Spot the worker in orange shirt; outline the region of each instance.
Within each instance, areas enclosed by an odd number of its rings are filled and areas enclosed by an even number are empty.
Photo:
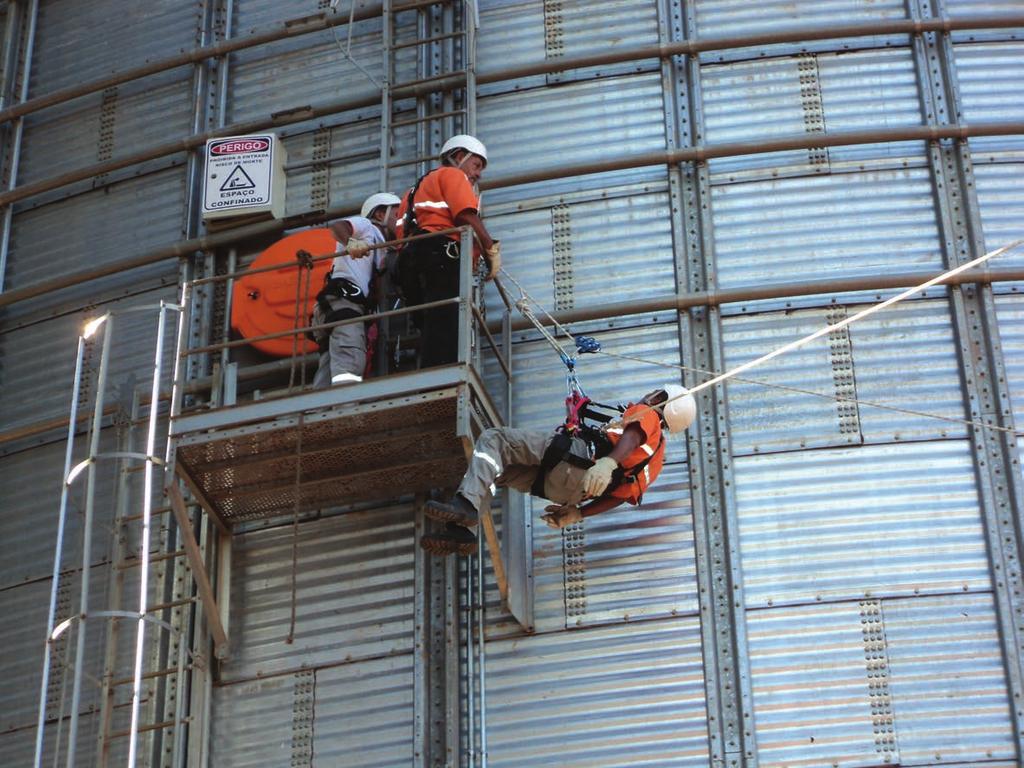
[[[474,256],[485,255],[489,268],[487,279],[492,280],[497,275],[501,263],[499,242],[491,237],[479,215],[480,201],[477,184],[487,164],[487,150],[483,143],[470,135],[455,135],[445,142],[440,153],[441,165],[424,176],[403,196],[396,225],[396,235],[400,238],[468,225],[474,232]],[[408,306],[455,297],[459,291],[459,233],[432,237],[410,243],[401,250],[398,261],[399,281]],[[421,333],[421,367],[427,367],[454,362],[457,356],[458,326],[458,305],[452,304],[418,313],[416,321]]]
[[[474,554],[477,550],[477,537],[467,529],[477,526],[480,511],[489,507],[497,488],[508,487],[555,502],[542,517],[551,528],[562,528],[627,503],[638,506],[647,487],[658,477],[665,459],[664,427],[672,434],[688,429],[697,414],[694,398],[682,385],[669,384],[646,395],[636,404],[629,404],[619,418],[600,427],[587,427],[569,432],[563,426],[552,433],[503,427],[486,429],[476,442],[467,471],[450,503],[427,501],[423,513],[447,524],[444,530],[422,535],[420,546],[435,555]]]

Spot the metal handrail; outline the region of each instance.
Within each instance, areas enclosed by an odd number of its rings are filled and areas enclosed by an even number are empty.
[[[255,268],[250,267],[232,272],[196,279],[189,282],[193,287],[235,279],[245,276],[293,268],[305,268],[308,263],[314,263],[335,258],[340,254],[336,251],[328,254],[314,255],[306,254],[307,258],[299,260],[298,255],[306,252],[298,250],[296,262],[286,262]],[[368,246],[370,251],[386,249],[438,236],[461,233],[461,229],[456,227],[388,241]]]
[[[346,325],[360,323],[381,318],[399,316],[426,309],[432,309],[461,302],[461,297],[455,296],[451,298],[374,313],[318,325],[305,326],[258,336],[183,350],[183,356],[189,356],[249,345],[254,342],[301,335],[318,330],[325,330]]]
[[[511,370],[507,358],[510,352],[510,339],[506,340],[504,356],[481,311],[472,300],[472,285],[461,285],[459,295],[425,303],[376,312],[326,323],[298,327],[243,339],[231,340],[190,348],[179,345],[176,358],[181,361],[193,356],[218,352],[250,345],[254,342],[305,335],[320,330],[330,330],[337,327],[404,315],[455,304],[468,307],[468,314],[460,324],[460,339],[472,326],[480,329],[494,353],[507,381],[511,381]],[[300,250],[296,255],[296,261],[234,271],[184,282],[182,294],[183,306],[196,286],[237,280],[248,275],[295,269],[309,269],[312,263],[335,258],[338,254],[334,253],[312,256]],[[388,241],[371,246],[370,250],[380,250],[435,237],[456,234],[460,236],[462,268],[472,273],[474,242],[472,229],[466,225]],[[458,362],[473,365],[472,358],[479,345],[468,341],[460,341]],[[217,377],[210,377],[201,386],[199,382],[191,382],[188,391],[194,393],[217,388]],[[509,322],[512,305],[500,283],[497,287],[505,305],[505,325],[511,327]],[[304,366],[308,361],[306,355],[295,355]],[[176,378],[179,391],[184,392],[186,386]],[[181,321],[184,326],[189,320],[183,311]],[[172,416],[178,411],[172,408]]]

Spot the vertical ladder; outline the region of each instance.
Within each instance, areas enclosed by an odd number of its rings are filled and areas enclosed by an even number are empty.
[[[192,672],[190,626],[195,620],[197,598],[183,537],[190,534],[174,524],[171,506],[165,503],[152,508],[148,568],[144,575],[140,530],[146,516],[131,489],[140,469],[125,463],[119,468],[109,602],[112,610],[137,594],[143,581],[148,584],[145,612],[154,619],[140,663],[138,684],[134,670],[119,664],[119,654],[135,649],[131,626],[122,619],[113,618],[106,640],[101,688],[100,733],[97,755],[97,766],[119,765],[121,753],[134,751],[125,740],[136,739],[143,745],[134,749],[141,764],[174,767],[182,765],[184,728],[192,722],[187,712],[188,677]],[[131,451],[145,409],[136,391],[124,439],[127,451]],[[135,726],[125,727],[123,715],[135,707]],[[134,693],[137,683],[139,690],[137,704]]]
[[[403,195],[405,188],[391,190],[395,169],[415,166],[414,181],[435,166],[440,149],[446,139],[458,133],[476,134],[476,33],[480,25],[476,0],[383,0],[383,74],[381,115],[380,188]],[[483,684],[485,657],[484,631],[483,540],[478,555],[465,562],[465,668],[469,701],[467,706],[466,765],[470,768],[487,764],[485,691]],[[398,80],[399,70],[405,68],[401,58],[409,50],[415,51],[416,75],[414,80]],[[416,14],[414,36],[409,36],[408,27],[397,22]],[[414,99],[415,115],[398,108]],[[415,147],[411,157],[395,157],[411,145]],[[402,133],[415,130],[415,141]],[[479,304],[479,295],[474,295],[474,303]],[[474,578],[477,586],[474,597]]]
[[[166,318],[181,307],[163,302],[106,314],[88,324],[79,339],[65,458],[40,690],[34,765],[39,768],[47,751],[52,752],[47,764],[75,766],[81,763],[80,725],[95,688],[99,691],[99,725],[88,730],[97,733],[97,764],[143,764],[181,765],[183,725],[187,722],[183,695],[187,687],[189,643],[195,603],[188,565],[181,556],[171,523],[160,526],[159,537],[152,536],[152,521],[167,520],[167,509],[154,505],[154,493],[162,486],[167,453],[158,447],[163,378]],[[113,334],[123,314],[160,310],[151,387],[133,392],[130,418],[120,424],[118,444],[108,450],[112,429],[103,426],[112,409],[106,406]],[[113,532],[114,550],[110,564],[106,609],[97,609],[92,545],[96,529]],[[73,489],[79,488],[84,499],[80,563],[64,563],[65,537]],[[79,409],[91,395],[92,413],[85,456],[76,462],[75,442]],[[100,494],[100,471],[112,466],[116,463],[113,525],[104,521],[105,501]],[[87,634],[95,639],[103,632],[105,650],[102,671],[95,671],[101,660],[87,642]],[[78,576],[78,605],[72,607],[68,586]],[[135,441],[133,427],[144,428],[145,441]],[[149,751],[139,750],[140,734],[153,734],[145,740]],[[100,346],[98,369],[92,376],[95,347]],[[118,655],[118,637],[122,632],[128,638]]]
[[[475,51],[478,16],[475,0],[382,0],[382,32],[383,80],[381,92],[380,190],[393,192],[401,196],[412,183],[435,165],[440,148],[448,137],[457,133],[474,133],[476,121]],[[382,323],[377,356],[380,374],[387,373],[388,348],[394,324],[385,318]],[[406,331],[395,335],[396,364],[402,337],[415,339],[417,332],[409,325],[409,317],[397,321]],[[393,173],[409,166],[415,167],[412,175]]]
[[[455,133],[474,133],[476,118],[475,91],[475,59],[477,12],[475,0],[384,0],[382,41],[384,81],[382,87],[381,128],[380,190],[390,189],[394,169],[412,165],[418,178],[432,166],[444,141]],[[400,134],[409,130],[416,131],[414,156],[396,160]],[[403,52],[415,51],[416,79],[397,81]],[[409,109],[399,110],[399,105],[415,102],[415,116],[408,116]],[[407,20],[415,13],[415,34],[408,36],[412,26]]]

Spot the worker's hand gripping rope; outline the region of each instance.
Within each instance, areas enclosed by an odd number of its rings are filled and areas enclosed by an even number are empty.
[[[370,247],[368,242],[359,238],[351,237],[347,242],[346,247],[346,251],[349,256],[356,259],[365,257],[369,251]]]

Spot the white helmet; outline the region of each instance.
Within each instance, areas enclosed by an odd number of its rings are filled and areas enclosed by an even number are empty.
[[[667,384],[663,388],[668,398],[663,410],[663,416],[670,433],[678,433],[688,428],[696,418],[696,401],[686,388],[675,384]]]
[[[458,149],[463,149],[482,158],[486,167],[487,161],[487,151],[485,145],[475,137],[469,135],[462,134],[453,136],[446,141],[442,147],[440,153],[440,159],[443,161],[447,155]]]
[[[394,194],[383,192],[385,193],[376,193],[368,197],[364,202],[361,209],[361,216],[368,219],[372,213],[377,207],[383,206],[400,205],[401,199]]]

